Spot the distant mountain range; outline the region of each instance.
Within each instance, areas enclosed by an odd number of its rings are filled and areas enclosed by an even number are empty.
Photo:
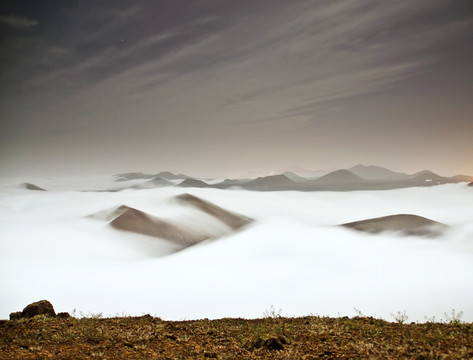
[[[125,181],[143,179],[149,179],[160,178],[166,180],[176,180],[192,178],[188,176],[183,174],[174,174],[168,171],[164,171],[156,174],[148,174],[140,172],[123,173],[114,175],[116,177],[117,177],[116,181]]]
[[[129,186],[129,188],[144,188],[170,186],[227,189],[236,187],[249,190],[264,191],[289,190],[308,191],[340,191],[363,190],[377,190],[425,186],[430,186],[449,183],[468,182],[473,181],[473,176],[461,175],[450,177],[444,177],[427,170],[411,174],[396,172],[380,166],[367,166],[359,164],[351,168],[335,170],[314,178],[301,176],[294,172],[286,170],[282,174],[265,176],[254,179],[226,179],[219,183],[209,184],[203,179],[198,179],[182,174],[174,174],[168,171],[164,171],[157,174],[146,174],[141,172],[117,174],[117,181],[121,182],[142,179],[147,181]],[[180,183],[175,182],[182,179]]]
[[[347,170],[363,179],[370,180],[390,180],[397,179],[395,180],[406,179],[410,176],[404,173],[395,172],[385,168],[378,166],[367,166],[359,164]]]

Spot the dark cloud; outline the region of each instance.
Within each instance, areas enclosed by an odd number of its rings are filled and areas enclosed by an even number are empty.
[[[6,15],[4,16],[0,16],[0,23],[2,23],[14,28],[22,29],[26,29],[37,26],[39,22],[36,20],[29,19],[25,17],[19,16],[10,15],[10,16]]]
[[[217,158],[208,155],[214,147],[223,146],[222,156],[233,157],[236,166],[242,167],[242,161],[234,159],[234,149],[245,148],[245,157],[269,167],[270,151],[261,150],[272,141],[279,141],[303,167],[327,166],[312,164],[307,150],[310,133],[317,142],[322,135],[313,128],[318,126],[333,135],[346,136],[338,124],[343,124],[357,143],[370,141],[364,131],[383,122],[393,128],[392,135],[400,140],[408,117],[416,129],[427,122],[433,137],[443,121],[435,114],[429,117],[425,109],[432,103],[448,110],[451,127],[462,129],[460,138],[468,125],[465,115],[470,110],[465,94],[472,90],[472,60],[473,8],[470,1],[379,2],[372,0],[346,1],[233,1],[209,0],[68,2],[62,1],[23,1],[0,2],[0,114],[3,120],[0,137],[11,152],[25,143],[35,143],[44,154],[53,152],[52,147],[64,146],[71,152],[88,140],[92,152],[105,152],[125,138],[130,145],[129,156],[133,158],[159,141],[161,153],[172,152],[176,163],[186,166],[185,154],[192,144],[192,154],[202,154],[202,168],[212,169]],[[435,88],[448,84],[449,94],[440,94]],[[326,159],[327,163],[340,161],[342,154]],[[246,139],[235,139],[235,132],[245,138],[245,131],[253,134]],[[371,156],[363,146],[358,156]],[[283,169],[290,156],[276,166]],[[376,104],[393,103],[381,110]],[[171,162],[162,158],[163,165]],[[290,139],[283,132],[291,132]]]

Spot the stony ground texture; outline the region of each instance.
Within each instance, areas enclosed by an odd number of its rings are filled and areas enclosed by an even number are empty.
[[[233,319],[186,321],[178,322],[165,321],[146,315],[141,317],[101,318],[97,316],[79,319],[73,318],[60,319],[38,315],[33,318],[0,321],[0,359],[200,359],[402,359],[473,359],[473,323],[438,323],[410,324],[392,323],[367,317],[343,318],[311,317],[293,318],[271,317],[255,320]]]

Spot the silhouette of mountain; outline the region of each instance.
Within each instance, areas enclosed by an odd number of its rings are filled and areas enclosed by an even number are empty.
[[[177,186],[184,187],[192,187],[201,188],[210,187],[210,185],[200,180],[188,178],[181,183]]]
[[[440,184],[449,182],[450,181],[446,178],[432,172],[432,171],[428,170],[424,170],[411,175],[411,179],[418,182],[430,183],[434,183]]]
[[[113,220],[110,224],[113,227],[120,230],[151,236],[168,240],[183,247],[187,247],[208,239],[208,235],[202,233],[178,226],[167,220],[165,220],[155,217],[133,208],[127,208],[124,212]]]
[[[290,171],[285,171],[282,175],[286,176],[288,178],[293,181],[298,182],[304,182],[308,180],[309,179],[300,176]]]
[[[183,194],[175,197],[175,199],[179,202],[183,204],[192,206],[212,216],[228,226],[234,230],[236,230],[250,223],[254,220],[245,216],[231,212],[220,207],[210,202],[209,202],[190,194]]]
[[[125,205],[97,212],[88,216],[90,218],[109,222],[110,226],[119,230],[151,236],[158,238],[167,240],[178,246],[177,250],[196,244],[207,239],[215,239],[230,234],[240,229],[254,221],[253,219],[224,209],[210,202],[189,194],[183,194],[174,197],[175,201],[185,206],[194,208],[192,217],[182,217],[177,216],[172,219],[164,219],[156,217],[134,208]]]
[[[269,190],[278,190],[293,189],[298,185],[296,183],[284,175],[272,175],[270,176],[262,177],[252,180],[241,185],[243,188],[253,190],[260,190],[264,191]]]
[[[347,170],[342,169],[340,170],[336,170],[313,181],[313,183],[318,184],[342,184],[355,183],[359,183],[363,182],[363,179]]]
[[[97,219],[95,220],[111,221],[113,220],[127,211],[134,208],[131,208],[125,205],[121,205],[121,206],[103,210],[89,215],[88,214],[87,218]]]
[[[378,166],[367,166],[359,164],[347,170],[349,170],[352,173],[364,179],[369,180],[395,180],[406,179],[410,176],[404,173],[395,172],[386,168]]]
[[[443,224],[420,216],[409,214],[397,214],[399,215],[394,215],[376,218],[342,224],[342,226],[356,230],[372,233],[378,233],[384,231],[394,231],[403,233],[407,235],[430,236],[435,236],[440,234],[447,226]]]
[[[174,185],[170,182],[159,177],[154,177],[153,179],[146,181],[142,183],[133,185],[127,188],[132,189],[147,189],[163,187],[172,186]]]
[[[144,184],[149,186],[158,187],[170,186],[173,185],[172,183],[158,176],[157,176],[150,180],[145,182]]]
[[[116,180],[146,178],[151,177],[151,181],[145,183],[131,186],[134,188],[148,188],[173,185],[179,179],[185,180],[177,186],[184,187],[211,188],[225,189],[233,187],[239,187],[244,189],[260,191],[277,191],[286,190],[309,191],[342,191],[365,190],[382,190],[421,186],[431,186],[448,183],[469,182],[473,180],[473,176],[461,175],[450,177],[444,177],[427,170],[411,174],[396,172],[380,166],[366,166],[359,164],[348,170],[344,169],[336,170],[315,179],[302,177],[294,172],[286,170],[283,174],[259,177],[255,179],[226,179],[221,182],[211,181],[210,183],[182,174],[176,175],[168,171],[160,172],[157,176],[141,173],[118,174],[125,177]]]
[[[224,181],[218,184],[215,184],[219,187],[224,186],[238,186],[244,183],[251,181],[251,179],[225,179]]]
[[[120,182],[132,180],[143,179],[151,179],[155,176],[151,174],[147,174],[140,172],[130,172],[132,173],[127,173],[117,174],[113,176],[119,177],[114,181]]]
[[[45,189],[31,183],[24,183],[20,185],[22,187],[29,190],[40,191],[46,191]]]
[[[473,176],[463,175],[458,175],[447,178],[449,181],[457,183],[458,182],[469,182],[473,181]]]
[[[337,169],[332,167],[327,169],[310,170],[300,167],[290,167],[288,168],[284,168],[286,169],[276,171],[276,173],[279,173],[284,174],[286,171],[289,172],[296,174],[296,175],[306,179],[313,179],[318,178],[331,172],[336,170]]]
[[[164,171],[157,174],[156,173],[156,177],[159,177],[163,179],[169,180],[173,180],[186,179],[190,178],[189,176],[182,174],[173,174],[172,172],[166,171]]]

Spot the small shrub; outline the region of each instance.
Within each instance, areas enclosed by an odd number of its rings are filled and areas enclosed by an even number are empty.
[[[461,319],[463,315],[463,311],[456,312],[454,308],[450,312],[450,314],[444,313],[445,323],[451,324],[455,324],[455,325],[463,323]]]
[[[365,314],[360,310],[356,308],[354,308],[354,310],[358,317],[367,317],[366,314]]]
[[[270,308],[264,311],[263,316],[265,318],[281,318],[282,316],[282,309],[280,308],[276,310],[272,304],[270,307]]]
[[[399,311],[395,314],[391,314],[393,313],[389,314],[395,319],[396,323],[400,324],[404,324],[406,321],[407,323],[408,317],[405,311],[406,310],[401,311],[403,312]]]

